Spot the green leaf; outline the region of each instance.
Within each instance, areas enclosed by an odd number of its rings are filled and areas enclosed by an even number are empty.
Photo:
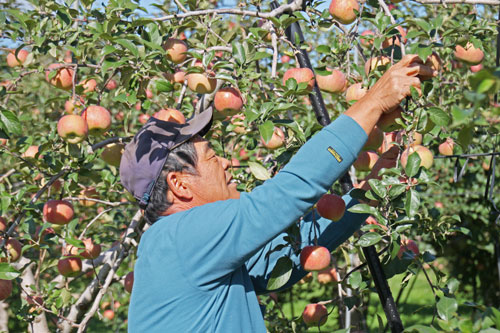
[[[5,280],[12,280],[16,278],[20,275],[20,272],[19,272],[15,269],[8,263],[0,263],[0,279]]]
[[[286,86],[288,90],[293,90],[293,91],[297,89],[298,84],[295,78],[289,78],[285,83]]]
[[[405,173],[409,176],[407,177],[412,177],[416,175],[417,174],[420,167],[421,162],[421,158],[417,152],[412,152],[409,156],[407,160],[407,163],[405,167]]]
[[[174,88],[174,86],[169,82],[165,80],[157,80],[156,83],[156,88],[158,92],[169,92],[173,90]]]
[[[452,294],[456,292],[457,291],[460,284],[460,283],[457,279],[453,278],[452,278],[448,281],[447,286],[448,288],[450,293]]]
[[[272,121],[268,120],[267,121],[260,125],[259,126],[259,131],[263,139],[267,144],[272,137],[274,130],[274,125]]]
[[[266,180],[270,178],[271,178],[271,176],[268,170],[258,162],[253,162],[249,161],[248,164],[251,172],[254,176],[256,178],[260,180]]]
[[[427,112],[429,113],[430,118],[435,125],[442,126],[447,126],[450,124],[451,120],[448,114],[441,109],[436,107],[430,107]]]
[[[415,216],[418,210],[420,204],[420,200],[419,195],[417,191],[413,189],[410,189],[407,193],[406,195],[405,208],[406,213],[408,217],[412,217]]]
[[[232,52],[234,60],[241,66],[242,65],[246,63],[246,53],[244,48],[242,44],[236,41],[232,43]]]
[[[380,180],[376,179],[370,179],[368,182],[371,187],[371,189],[375,194],[381,198],[384,198],[387,193],[386,187],[384,186]]]
[[[16,115],[12,112],[7,110],[2,110],[0,113],[0,126],[9,134],[15,134],[20,135],[21,133],[21,124],[18,119]]]
[[[123,39],[120,39],[116,40],[116,44],[117,43],[129,50],[135,57],[139,57],[139,53],[138,49],[135,44],[130,41],[131,40]]]
[[[316,50],[319,53],[327,54],[331,53],[331,48],[329,46],[325,45],[321,45],[317,47]]]
[[[389,195],[391,198],[395,198],[397,197],[406,191],[406,185],[400,184],[395,184],[397,185],[392,185],[390,189],[389,190]]]
[[[273,56],[272,55],[272,54],[265,52],[256,52],[256,53],[252,55],[252,59],[250,60],[254,61],[259,60]]]
[[[471,126],[464,126],[460,131],[458,135],[458,141],[463,148],[467,148],[470,144],[472,142],[473,136],[473,130]]]
[[[446,321],[452,318],[453,314],[457,311],[458,305],[456,299],[447,297],[443,297],[438,301],[437,306],[438,314],[440,318]]]
[[[276,264],[271,273],[267,286],[267,290],[275,290],[280,288],[286,284],[289,280],[292,273],[293,264],[290,258],[286,256],[279,258]]]
[[[349,208],[348,211],[352,213],[360,213],[374,215],[378,214],[378,210],[374,207],[372,207],[367,204],[358,204]]]
[[[382,238],[378,233],[374,232],[368,232],[370,233],[363,234],[358,241],[358,245],[362,246],[363,247],[367,247],[375,244],[379,242]]]
[[[354,288],[357,289],[360,285],[362,281],[362,277],[360,272],[359,271],[355,271],[350,275],[348,279],[348,283]]]
[[[430,326],[418,325],[414,325],[410,327],[405,329],[405,332],[412,333],[412,332],[425,333],[437,333],[438,331],[432,327]]]
[[[428,56],[430,56],[432,53],[432,48],[428,46],[419,44],[419,45],[417,52],[418,56],[419,54],[420,59],[425,62]]]

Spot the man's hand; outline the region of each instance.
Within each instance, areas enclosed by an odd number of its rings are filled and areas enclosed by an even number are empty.
[[[368,182],[369,179],[379,179],[382,177],[378,174],[382,168],[387,168],[385,169],[396,167],[397,161],[399,155],[400,149],[396,146],[392,146],[389,150],[382,154],[373,167],[371,171],[367,177],[362,181],[361,181],[357,187],[362,189],[366,191],[371,190]]]
[[[394,110],[406,96],[410,96],[410,87],[412,86],[420,91],[421,81],[419,77],[423,77],[430,78],[437,74],[429,67],[423,64],[422,60],[416,55],[406,55],[402,60],[388,69],[387,71],[368,92],[364,98],[369,99],[376,102],[379,110],[383,113],[388,113]]]

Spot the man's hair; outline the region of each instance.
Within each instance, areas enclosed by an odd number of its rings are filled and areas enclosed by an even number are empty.
[[[149,202],[144,212],[144,216],[148,224],[152,224],[156,222],[163,212],[165,212],[173,203],[167,201],[167,192],[169,189],[166,179],[169,172],[185,172],[190,174],[197,175],[196,167],[198,159],[194,144],[191,139],[171,151],[167,159],[160,175],[152,191]]]

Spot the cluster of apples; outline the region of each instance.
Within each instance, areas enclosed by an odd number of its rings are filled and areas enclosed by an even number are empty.
[[[22,245],[17,239],[13,238],[9,238],[5,243],[3,252],[7,255],[0,258],[0,262],[14,262],[18,260],[21,256],[22,249]],[[0,300],[3,300],[10,296],[12,292],[12,280],[0,280]],[[0,232],[5,233],[8,229],[8,225],[6,219],[0,216]],[[3,242],[3,237],[0,237],[0,242]]]

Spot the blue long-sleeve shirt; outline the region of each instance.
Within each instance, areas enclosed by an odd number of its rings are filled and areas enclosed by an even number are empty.
[[[128,320],[129,332],[266,332],[263,318],[255,293],[265,293],[268,278],[277,259],[285,254],[289,254],[296,267],[286,288],[306,274],[300,267],[300,259],[287,249],[273,253],[266,258],[267,252],[283,241],[283,232],[307,212],[340,176],[344,174],[356,158],[367,138],[366,132],[351,118],[343,115],[309,140],[277,175],[249,193],[242,193],[240,199],[220,201],[197,207],[161,218],[144,233],[139,246]],[[319,229],[319,243],[332,250],[343,242],[359,227],[366,216],[347,212],[342,220],[335,222],[319,218],[316,225]],[[301,224],[302,247],[311,244],[314,237],[313,226],[309,214]],[[352,205],[354,201],[348,196],[344,196],[347,206]]]

